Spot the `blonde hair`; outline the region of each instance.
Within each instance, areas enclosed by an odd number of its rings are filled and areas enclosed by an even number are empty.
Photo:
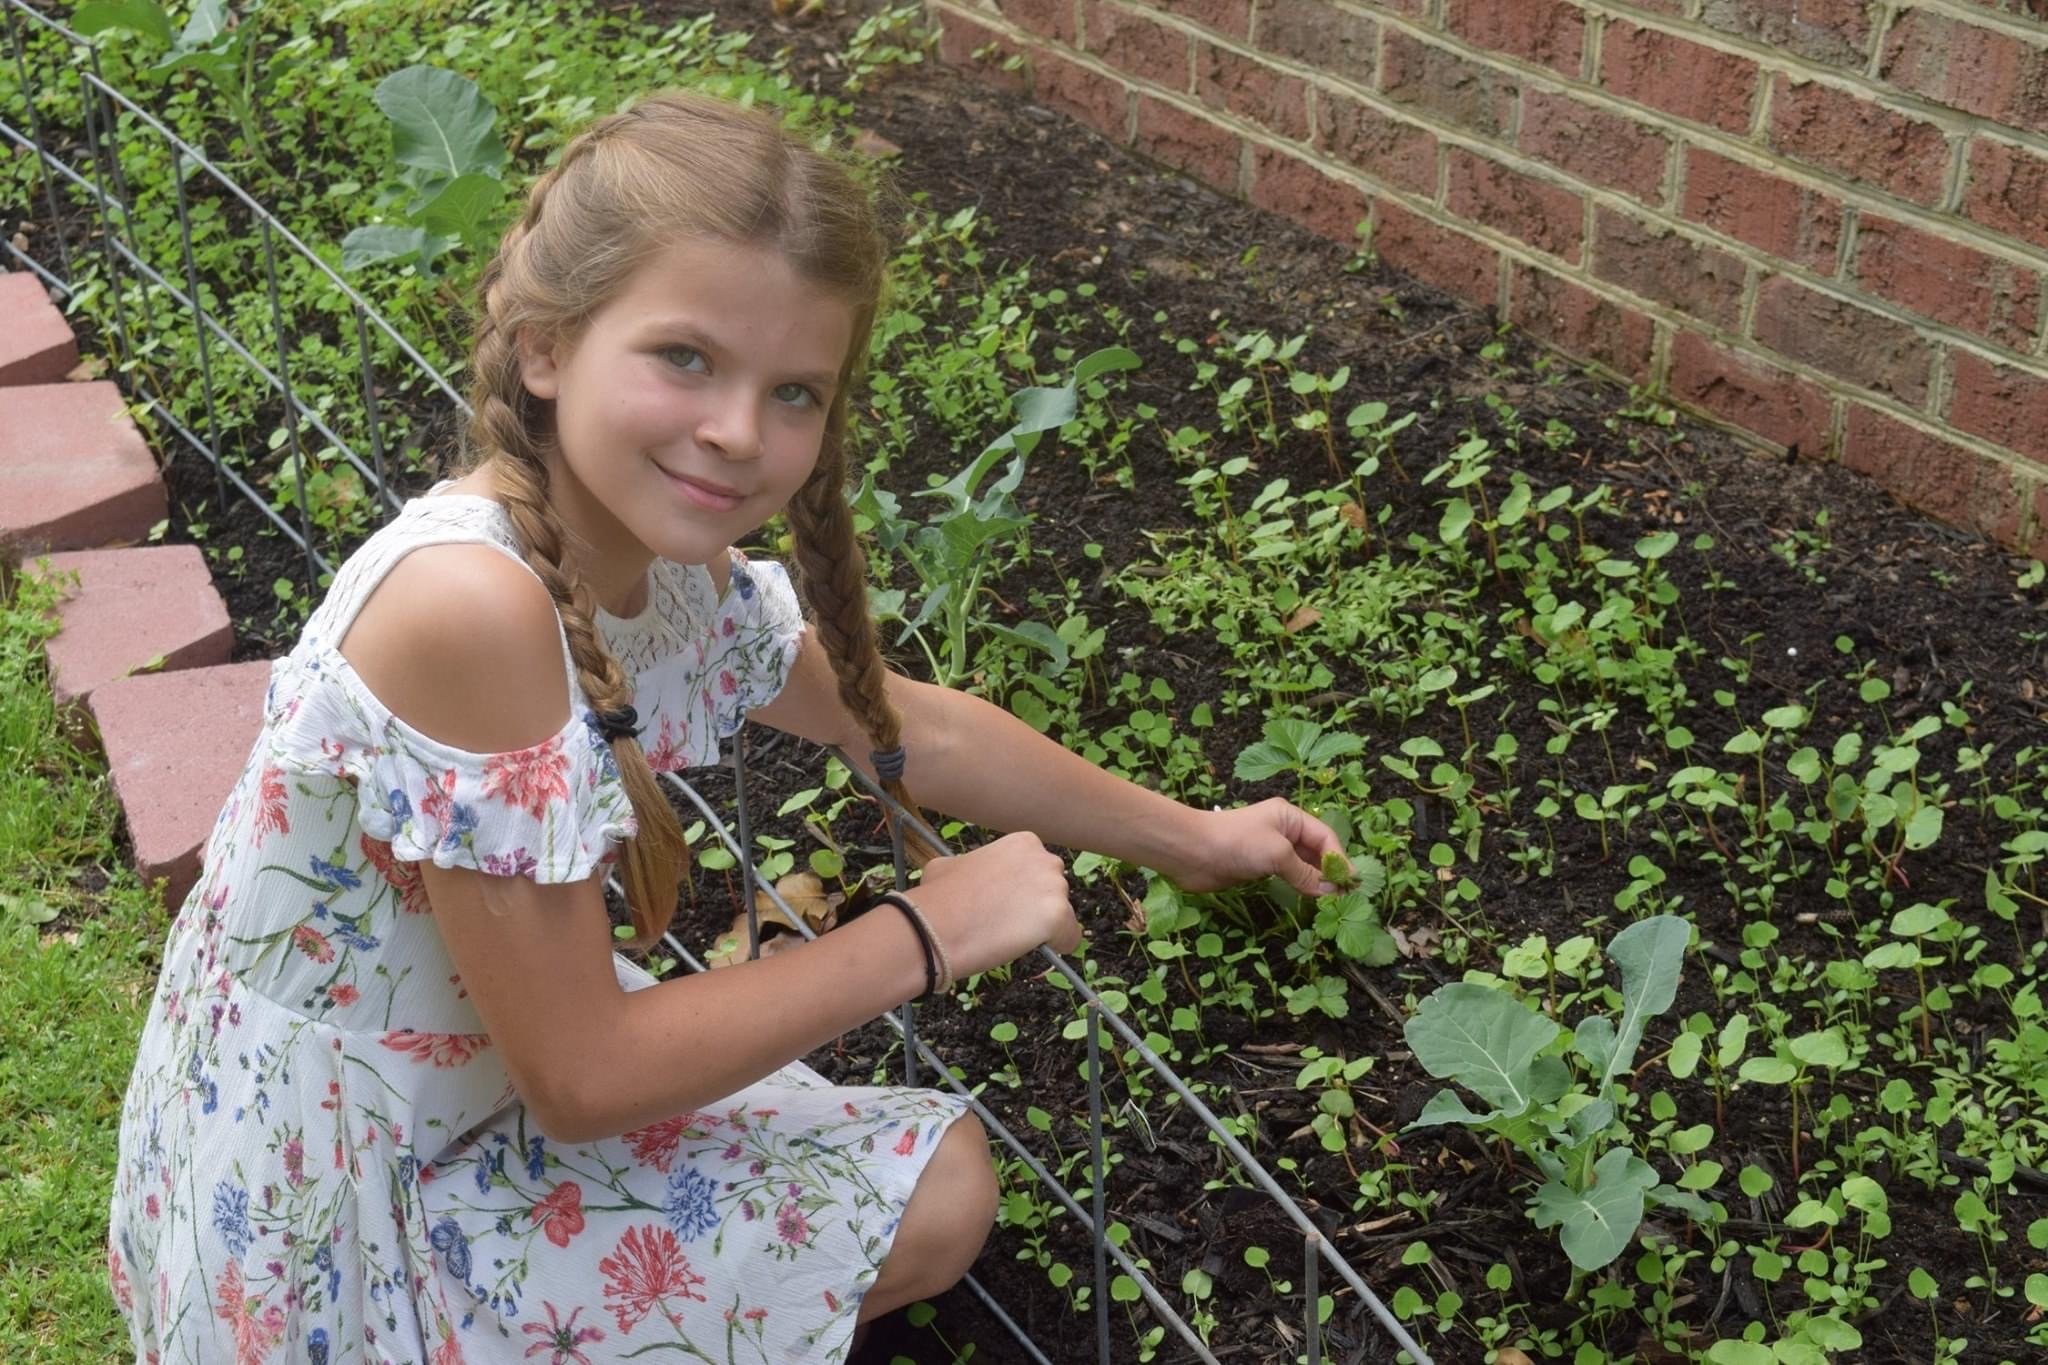
[[[524,210],[479,278],[482,303],[472,355],[472,419],[463,469],[490,469],[528,561],[555,599],[585,695],[599,714],[632,703],[633,682],[602,642],[589,592],[564,563],[565,531],[547,495],[551,405],[532,398],[522,382],[517,340],[522,333],[544,344],[567,345],[646,261],[679,238],[774,249],[800,277],[852,305],[854,329],[827,417],[817,466],[786,508],[801,588],[837,679],[839,696],[879,752],[898,746],[902,724],[884,689],[886,674],[866,600],[866,566],[846,497],[848,405],[861,373],[882,287],[887,248],[871,195],[840,166],[763,113],[690,92],[657,93],[582,130],[530,188]],[[612,746],[640,828],[621,853],[620,869],[639,947],[658,939],[670,922],[690,850],[637,740],[620,737]],[[915,810],[901,778],[883,784],[898,801]]]

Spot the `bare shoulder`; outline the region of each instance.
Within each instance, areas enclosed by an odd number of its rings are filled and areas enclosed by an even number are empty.
[[[358,676],[391,712],[414,728],[446,744],[479,753],[503,752],[539,744],[559,731],[568,718],[569,699],[556,612],[547,590],[525,566],[485,544],[450,544],[424,547],[405,556],[385,574],[338,646]]]

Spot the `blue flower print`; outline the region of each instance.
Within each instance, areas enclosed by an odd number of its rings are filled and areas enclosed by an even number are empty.
[[[488,1156],[480,1154],[477,1158],[475,1179],[479,1194],[489,1193],[493,1175],[503,1176],[504,1167],[504,1155],[502,1149]]]
[[[315,1328],[309,1335],[307,1341],[308,1358],[312,1365],[327,1365],[329,1357],[329,1347],[328,1334],[324,1328]]]
[[[236,1186],[230,1181],[222,1180],[215,1190],[213,1221],[231,1255],[239,1259],[246,1250],[252,1235],[248,1219],[249,1196],[247,1190]]]
[[[335,936],[348,946],[360,951],[374,951],[381,942],[376,936],[364,934],[360,928],[361,918],[337,914],[333,917],[336,925]]]
[[[452,1218],[444,1217],[430,1230],[429,1243],[444,1255],[449,1271],[459,1280],[467,1282],[471,1271],[471,1254],[467,1237]]]
[[[477,826],[478,816],[474,807],[458,803],[454,805],[440,845],[443,850],[460,847]]]
[[[526,1155],[526,1170],[530,1179],[537,1181],[543,1178],[544,1164],[544,1138],[538,1134],[529,1139]]]
[[[678,1169],[670,1179],[665,1211],[678,1238],[686,1242],[693,1241],[716,1225],[718,1220],[713,1203],[716,1182],[693,1167],[686,1166]]]
[[[748,569],[743,561],[736,558],[731,562],[730,587],[737,592],[742,601],[749,601],[755,596],[756,586]]]
[[[360,878],[349,869],[314,856],[309,859],[312,876],[326,884],[329,889],[358,889],[362,884]]]
[[[201,1082],[201,1087],[204,1097],[202,1103],[202,1114],[210,1114],[216,1112],[219,1106],[218,1085],[210,1077]],[[238,1120],[240,1115],[238,1110],[237,1116]]]
[[[401,825],[410,819],[412,814],[411,804],[405,792],[399,788],[393,788],[388,794],[386,804],[394,823]]]
[[[410,1188],[416,1181],[420,1165],[417,1157],[409,1153],[400,1157],[397,1164],[398,1181],[402,1188]]]

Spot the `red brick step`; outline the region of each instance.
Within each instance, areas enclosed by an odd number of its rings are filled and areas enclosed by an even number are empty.
[[[153,524],[167,515],[168,496],[151,451],[128,417],[118,388],[111,381],[0,387],[0,557],[17,560],[49,551],[91,548],[142,539]]]
[[[44,645],[49,679],[59,707],[82,701],[101,685],[141,670],[167,672],[228,662],[234,637],[226,604],[214,587],[203,554],[196,545],[170,545],[54,554],[48,557],[48,577],[60,581],[76,574],[76,586],[67,586],[58,613],[63,628]]]
[[[176,908],[199,876],[201,850],[237,781],[260,728],[271,665],[260,661],[120,678],[96,688],[89,702],[104,746],[114,789],[130,832],[136,869],[146,881],[167,877],[166,904]]]
[[[72,329],[37,276],[29,272],[0,273],[0,386],[57,383],[80,362]]]

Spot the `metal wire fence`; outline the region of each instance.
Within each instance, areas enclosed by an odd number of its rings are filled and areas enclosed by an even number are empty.
[[[419,349],[313,250],[201,151],[107,80],[94,44],[21,0],[0,0],[15,79],[0,112],[0,136],[29,164],[27,201],[0,206],[10,220],[0,246],[10,267],[32,271],[68,301],[92,290],[104,295],[105,347],[129,397],[185,451],[205,462],[221,504],[244,501],[296,548],[308,593],[315,593],[349,548],[349,529],[320,520],[308,475],[330,467],[353,469],[381,522],[404,504],[390,461],[394,431],[411,421],[383,401],[395,391],[424,397],[449,425],[469,415],[463,397]],[[903,1080],[915,1086],[923,1075],[965,1097],[985,1126],[1086,1234],[1092,1252],[1094,1355],[1104,1365],[1116,1356],[1112,1277],[1121,1275],[1192,1359],[1216,1364],[1204,1333],[1111,1232],[1103,1056],[1119,1044],[1166,1088],[1227,1158],[1239,1181],[1270,1199],[1301,1236],[1302,1360],[1320,1365],[1335,1293],[1346,1287],[1357,1297],[1340,1330],[1349,1360],[1430,1359],[1315,1222],[1204,1102],[1071,961],[1043,946],[1038,956],[1071,990],[1083,1015],[1089,1142],[1086,1189],[1078,1194],[953,1072],[920,1034],[915,1008],[907,1004],[890,1019],[901,1035]],[[757,888],[807,937],[812,932],[754,863],[744,729],[731,745],[732,823],[688,781],[668,776],[679,798],[697,811],[740,868],[751,955],[760,951]],[[248,241],[247,272],[200,268],[195,243],[230,216]],[[894,811],[896,885],[908,883],[902,833],[907,822],[942,850],[941,836],[848,765],[871,795]],[[234,448],[248,415],[226,409],[265,402],[276,418],[271,450],[253,457]],[[1033,1362],[1051,1363],[1029,1333],[978,1279],[965,1284]],[[305,402],[307,365],[327,379],[346,366],[355,400]],[[671,935],[666,945],[695,971],[705,963]],[[196,374],[164,358],[190,355]],[[1376,1321],[1383,1338],[1358,1321],[1361,1311]]]

